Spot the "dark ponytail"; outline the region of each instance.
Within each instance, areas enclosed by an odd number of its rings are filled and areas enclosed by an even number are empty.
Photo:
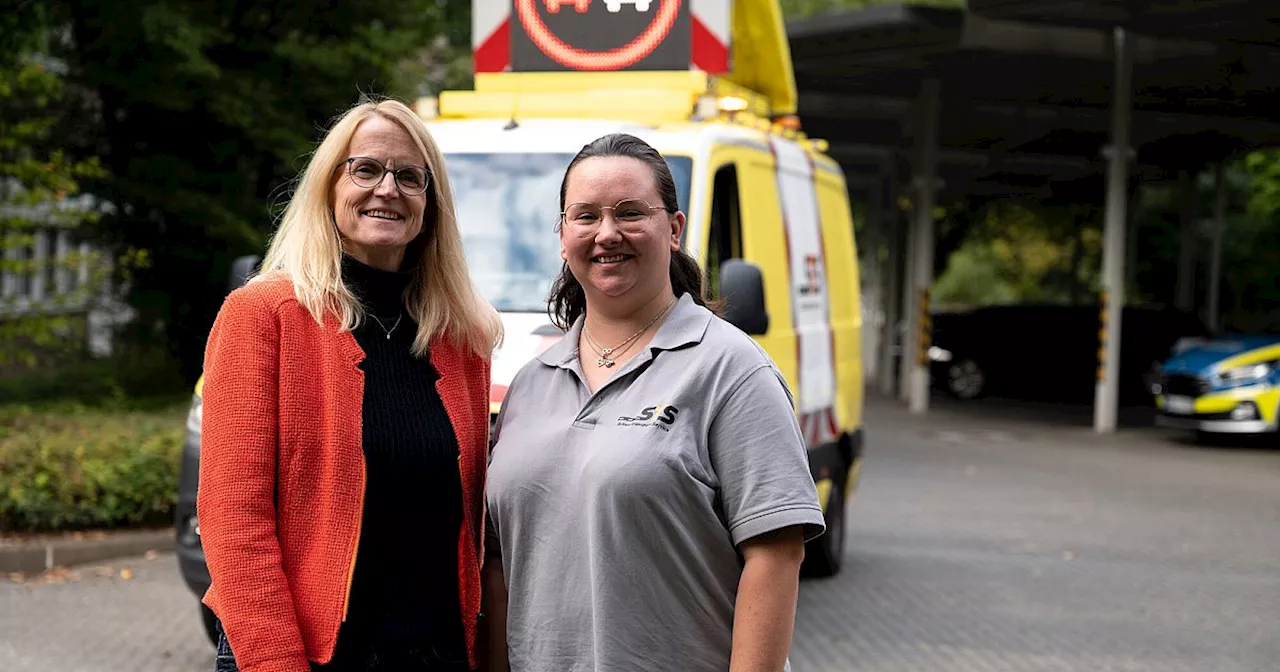
[[[565,172],[560,189],[560,212],[564,210],[569,175],[579,162],[587,158],[606,157],[626,157],[639,160],[648,165],[654,176],[658,193],[668,214],[678,211],[678,202],[674,180],[667,162],[656,149],[635,136],[616,132],[602,137],[587,145],[573,158]],[[585,290],[572,273],[566,261],[553,284],[549,299],[548,312],[551,320],[557,327],[567,331],[586,309]],[[696,260],[681,249],[672,252],[669,270],[673,293],[678,297],[685,293],[689,294],[697,304],[716,311],[718,305],[709,301],[704,292],[704,276]]]

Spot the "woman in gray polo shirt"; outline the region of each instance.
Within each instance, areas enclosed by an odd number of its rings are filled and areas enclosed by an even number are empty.
[[[487,490],[490,519],[486,573],[493,669],[519,672],[787,670],[804,542],[823,532],[823,518],[786,382],[763,349],[705,306],[699,265],[679,248],[686,215],[678,210],[673,178],[661,154],[634,136],[616,134],[589,143],[571,162],[561,187],[559,233],[565,265],[551,296],[551,314],[567,336],[530,362],[513,378],[495,427]]]

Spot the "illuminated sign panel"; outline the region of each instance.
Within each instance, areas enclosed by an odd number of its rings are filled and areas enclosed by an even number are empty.
[[[699,70],[713,74],[725,74],[730,69],[730,0],[473,0],[472,35],[473,61],[476,73],[645,70]]]
[[[548,71],[689,70],[691,36],[688,1],[678,0],[512,0],[511,69],[517,72]]]

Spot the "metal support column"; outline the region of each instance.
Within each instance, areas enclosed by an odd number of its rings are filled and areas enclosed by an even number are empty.
[[[1122,329],[1121,317],[1125,301],[1124,266],[1126,247],[1128,172],[1131,151],[1130,136],[1132,93],[1132,48],[1124,29],[1117,27],[1113,30],[1115,67],[1111,116],[1111,144],[1107,151],[1108,168],[1103,255],[1103,283],[1101,299],[1099,360],[1095,393],[1094,428],[1097,433],[1114,433],[1117,422],[1119,360]]]
[[[891,398],[898,388],[894,349],[898,336],[897,325],[901,318],[900,299],[906,243],[899,210],[897,204],[896,178],[897,172],[896,162],[891,158],[882,172],[880,184],[885,206],[882,215],[887,252],[882,277],[882,311],[884,318],[881,340],[882,344],[878,383],[881,394]]]
[[[923,84],[920,98],[916,137],[917,145],[917,162],[913,187],[916,193],[914,215],[914,238],[911,309],[913,314],[910,347],[903,350],[904,364],[909,363],[912,372],[909,393],[909,408],[912,413],[926,413],[929,405],[930,375],[928,352],[931,340],[931,322],[929,318],[930,289],[934,279],[934,208],[937,184],[937,165],[939,150],[939,134],[940,82],[935,79],[927,79]]]
[[[1196,228],[1195,176],[1186,170],[1181,170],[1178,177],[1180,230],[1179,259],[1176,281],[1175,306],[1180,310],[1190,312],[1194,310],[1195,298],[1196,260],[1197,243]]]
[[[1225,173],[1225,161],[1216,165],[1215,176],[1215,194],[1213,212],[1213,226],[1206,310],[1207,325],[1215,333],[1221,329],[1221,317],[1220,304],[1222,249],[1226,220],[1226,201],[1227,193]]]

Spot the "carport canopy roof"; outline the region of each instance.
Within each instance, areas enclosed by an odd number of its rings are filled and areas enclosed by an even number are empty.
[[[1124,26],[1134,51],[1132,138],[1135,174],[1142,179],[1162,179],[1181,170],[1195,170],[1246,149],[1280,144],[1280,48],[1280,3],[1275,0],[970,0],[967,10],[892,4],[789,22],[787,29],[805,132],[830,142],[830,151],[857,183],[859,173],[879,173],[896,150],[910,157],[915,103],[924,80],[932,77],[940,82],[939,165],[943,200],[968,195],[1064,195],[1072,184],[1087,187],[1090,201],[1101,197],[1096,185],[1104,164],[1103,149],[1110,141],[1112,83],[1115,71],[1112,29]]]

